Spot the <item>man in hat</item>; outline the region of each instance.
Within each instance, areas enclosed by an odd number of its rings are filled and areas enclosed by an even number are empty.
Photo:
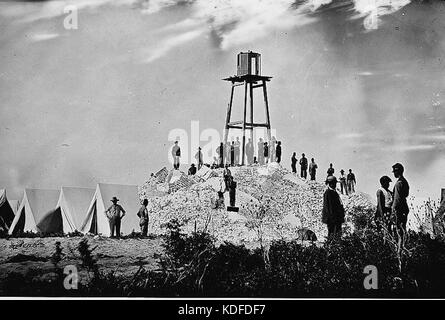
[[[114,233],[116,230],[116,234],[117,238],[120,238],[120,232],[121,220],[124,216],[125,215],[125,211],[122,207],[122,206],[116,203],[120,200],[118,198],[114,196],[111,200],[112,204],[105,212],[106,215],[109,220],[110,230],[111,237],[114,237]]]
[[[201,168],[203,164],[203,155],[201,149],[201,147],[198,147],[198,150],[196,154],[195,153],[195,158],[197,162],[198,166],[198,170],[201,169]]]
[[[395,183],[393,191],[393,195],[392,212],[395,216],[396,220],[396,225],[399,231],[406,232],[406,226],[409,209],[407,202],[407,198],[409,194],[409,185],[403,174],[404,174],[404,168],[402,164],[397,163],[392,166],[394,176],[397,180]]]
[[[328,238],[336,237],[340,238],[342,231],[342,224],[346,220],[344,219],[345,215],[344,208],[339,195],[336,190],[337,179],[333,176],[329,176],[326,181],[326,183],[328,186],[324,194],[323,199],[322,222],[327,224],[328,230]]]
[[[314,181],[316,180],[316,172],[318,168],[318,165],[315,163],[314,158],[311,158],[311,163],[309,165],[309,170],[310,178],[313,182]]]
[[[254,152],[254,148],[253,143],[251,137],[250,139],[249,137],[248,142],[246,145],[246,152],[247,162],[250,166],[251,165],[253,164]]]
[[[281,145],[281,141],[278,141],[277,144],[275,152],[276,158],[276,162],[279,163],[281,162],[282,149]]]
[[[339,178],[340,182],[340,186],[341,194],[345,194],[348,195],[348,190],[347,186],[346,179],[345,171],[342,169],[341,168]]]
[[[349,169],[349,172],[347,176],[347,183],[348,193],[351,194],[355,192],[356,179],[355,175],[352,171],[352,169]]]
[[[381,176],[380,181],[381,187],[377,190],[376,194],[377,198],[377,209],[375,215],[375,221],[379,230],[382,226],[386,226],[387,231],[392,231],[392,222],[391,217],[393,198],[392,192],[389,190],[390,182],[392,182],[391,178],[387,176]]]
[[[307,179],[307,173],[308,163],[307,158],[306,158],[304,153],[303,152],[302,157],[299,162],[301,167],[301,173],[300,171],[301,178],[306,179]]]
[[[172,149],[173,164],[174,168],[174,169],[179,170],[180,163],[179,162],[179,161],[181,154],[180,148],[178,144],[178,141],[175,141],[174,145]]]

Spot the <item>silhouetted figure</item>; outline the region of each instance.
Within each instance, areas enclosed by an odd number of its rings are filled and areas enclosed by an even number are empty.
[[[311,160],[311,163],[309,165],[309,169],[310,179],[313,181],[317,180],[316,179],[316,172],[318,168],[318,166],[315,162],[313,157]]]
[[[254,163],[254,148],[253,143],[250,137],[248,140],[248,143],[246,145],[246,152],[247,162],[250,166],[251,165]]]
[[[340,181],[341,193],[344,194],[348,195],[347,185],[346,180],[346,176],[343,169],[341,169],[340,172],[339,179]]]
[[[323,199],[322,222],[327,224],[328,230],[328,238],[340,238],[342,231],[342,224],[345,220],[344,219],[345,215],[344,208],[339,195],[336,190],[337,179],[333,176],[329,176],[326,180],[326,184],[329,185],[324,194]]]
[[[241,144],[239,138],[240,137],[236,137],[235,146],[235,164],[237,167],[240,163],[240,150]]]
[[[269,159],[271,163],[276,161],[276,149],[277,141],[275,137],[273,136],[271,139],[269,147]]]
[[[147,236],[148,231],[148,227],[149,219],[147,207],[148,203],[148,199],[144,199],[142,204],[137,214],[140,220],[139,223],[141,230],[142,237],[143,236]]]
[[[181,152],[180,148],[178,144],[178,140],[177,142],[176,140],[172,149],[173,165],[174,169],[178,170],[180,165],[180,162]]]
[[[125,214],[125,210],[123,209],[121,205],[120,205],[116,203],[120,200],[114,196],[111,200],[112,204],[105,212],[106,215],[109,220],[110,231],[111,237],[115,237],[114,236],[116,230],[116,234],[117,238],[120,238],[120,233],[121,221]]]
[[[297,170],[296,167],[298,159],[296,157],[296,152],[293,152],[293,154],[291,158],[291,168],[293,173],[296,174]]]
[[[307,158],[306,158],[304,153],[303,153],[299,163],[300,163],[301,171],[301,178],[306,179],[307,177],[307,173],[308,163]]]
[[[347,185],[349,194],[351,194],[355,192],[356,178],[354,173],[352,173],[352,169],[349,169],[349,172],[347,176]]]
[[[327,176],[330,177],[328,176],[333,176],[335,171],[333,167],[333,165],[331,162],[330,165],[327,171]]]
[[[380,179],[380,183],[381,187],[377,190],[376,194],[377,198],[377,209],[375,215],[375,221],[379,229],[383,226],[387,229],[388,232],[392,232],[392,228],[395,222],[391,217],[393,200],[393,193],[389,190],[390,182],[392,181],[390,177],[386,176],[382,176]]]
[[[392,212],[395,216],[396,220],[396,225],[399,232],[402,232],[402,238],[404,233],[406,233],[406,228],[407,220],[409,212],[409,208],[407,202],[407,198],[409,195],[409,185],[403,174],[404,174],[404,169],[403,164],[397,163],[392,166],[394,176],[397,180],[394,185],[393,193],[393,197]]]
[[[281,141],[278,141],[277,144],[275,152],[276,158],[276,162],[279,163],[281,162],[282,149],[281,145]]]
[[[264,160],[266,164],[268,163],[269,159],[269,147],[267,142],[265,142],[264,145]]]
[[[262,138],[260,138],[258,144],[258,159],[257,157],[258,162],[260,165],[264,165],[264,143]]]
[[[201,168],[203,164],[203,155],[201,151],[201,147],[199,147],[197,153],[195,154],[195,158],[197,162],[198,166],[198,170],[201,169]]]

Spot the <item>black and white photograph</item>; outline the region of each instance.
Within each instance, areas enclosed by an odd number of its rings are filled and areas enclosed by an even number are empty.
[[[181,318],[261,318],[273,312],[267,301],[289,299],[332,300],[445,299],[445,0],[14,0],[0,0],[0,247],[0,299],[122,299],[175,301],[168,311]],[[212,298],[231,303],[212,305]]]

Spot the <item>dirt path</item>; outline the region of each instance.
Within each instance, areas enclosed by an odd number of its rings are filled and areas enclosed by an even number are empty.
[[[75,237],[71,238],[32,238],[10,239],[0,239],[0,293],[4,279],[12,272],[24,274],[34,274],[39,277],[43,277],[53,271],[53,265],[51,262],[51,257],[55,250],[55,246],[56,242],[60,242],[64,255],[64,259],[60,262],[60,266],[73,265],[80,270],[82,269],[77,246],[83,237]],[[128,239],[118,240],[118,239],[86,237],[91,248],[97,247],[92,253],[96,257],[101,271],[110,272],[114,272],[118,276],[124,275],[129,276],[136,272],[142,263],[146,269],[152,269],[157,267],[156,256],[162,253],[162,238],[146,239]]]

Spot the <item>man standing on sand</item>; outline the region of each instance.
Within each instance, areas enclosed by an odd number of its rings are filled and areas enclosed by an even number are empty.
[[[298,159],[296,157],[296,152],[293,152],[293,154],[291,158],[291,165],[292,173],[295,174],[297,173],[296,166]]]
[[[247,162],[250,166],[251,165],[253,164],[254,152],[254,148],[251,137],[250,139],[249,137],[248,142],[246,145],[246,152]]]
[[[148,203],[148,200],[144,198],[143,203],[137,214],[140,219],[140,222],[139,222],[141,229],[141,233],[143,237],[146,237],[148,232],[148,227],[149,219],[147,207]]]
[[[120,200],[114,196],[111,200],[113,204],[104,212],[109,220],[110,229],[110,233],[112,238],[114,237],[114,233],[116,230],[116,234],[117,238],[120,238],[120,232],[121,220],[124,216],[125,215],[125,211],[122,207],[122,206],[116,203]]]
[[[276,158],[276,162],[279,163],[281,162],[282,149],[281,145],[281,141],[278,141],[277,144],[275,152]]]
[[[316,179],[316,171],[318,168],[317,164],[315,162],[313,157],[311,160],[311,163],[309,165],[309,173],[311,178],[309,178],[313,181],[317,180]]]
[[[299,163],[300,163],[301,169],[301,178],[306,179],[307,177],[307,173],[308,163],[307,158],[306,158],[304,153],[303,153]]]
[[[392,212],[396,219],[396,225],[398,230],[406,234],[406,228],[407,220],[409,212],[409,208],[407,202],[407,198],[409,194],[409,185],[407,181],[403,175],[404,171],[403,164],[397,163],[392,166],[394,176],[397,180],[395,183],[393,191],[393,197]]]
[[[351,194],[355,192],[355,188],[356,182],[355,174],[353,172],[352,174],[352,169],[349,169],[349,172],[347,176],[347,186],[349,194]]]
[[[199,147],[197,153],[195,154],[195,158],[197,162],[198,166],[198,170],[201,169],[201,168],[203,164],[203,155],[201,151],[201,147]]]
[[[329,185],[324,194],[323,199],[322,222],[327,224],[328,230],[328,238],[341,238],[342,228],[342,224],[346,220],[344,219],[345,215],[344,208],[339,195],[336,190],[337,179],[333,176],[329,176],[326,180],[326,184]]]
[[[174,145],[172,149],[172,150],[173,163],[174,169],[179,170],[180,162],[179,162],[181,154],[180,148],[178,144],[178,141],[175,141]]]
[[[269,147],[267,142],[264,143],[264,149],[263,147],[264,153],[264,160],[265,164],[268,164],[269,160]]]
[[[343,173],[345,173],[343,169],[340,170],[339,181],[340,179],[341,194],[345,194],[348,195],[348,189],[346,179],[346,175]]]
[[[257,150],[258,154],[258,158],[257,158],[259,165],[264,165],[264,143],[262,138],[259,138],[258,146]]]
[[[235,155],[235,164],[237,167],[240,163],[240,152],[241,144],[238,136],[236,137],[235,146],[235,152],[234,157]]]

